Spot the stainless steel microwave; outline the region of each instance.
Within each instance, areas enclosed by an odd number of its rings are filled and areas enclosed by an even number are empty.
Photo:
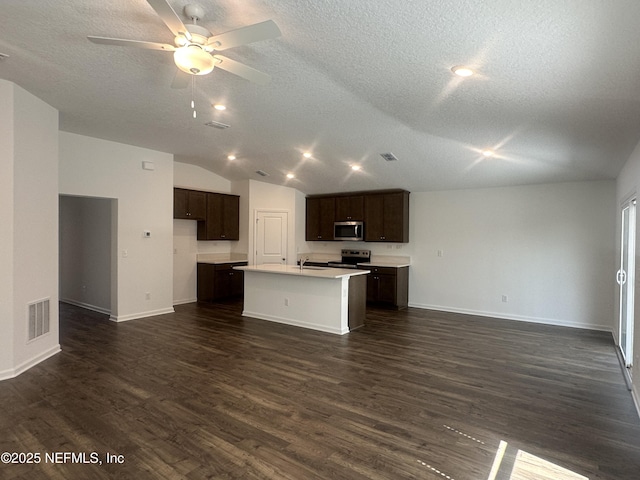
[[[347,221],[343,222],[334,222],[334,240],[351,241],[361,241],[364,239],[363,232],[364,229],[363,222],[359,221]]]

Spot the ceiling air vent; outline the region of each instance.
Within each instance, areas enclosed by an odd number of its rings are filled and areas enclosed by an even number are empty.
[[[398,160],[393,153],[389,152],[390,153],[384,153],[380,154],[383,159],[387,161],[396,161]]]
[[[210,121],[206,123],[205,124],[205,125],[211,127],[221,129],[225,129],[230,127],[230,125],[214,121]]]
[[[256,173],[261,176],[265,177],[269,175],[269,174],[265,172],[262,170],[258,170],[254,173]]]

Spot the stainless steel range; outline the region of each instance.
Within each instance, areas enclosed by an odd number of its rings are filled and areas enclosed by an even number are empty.
[[[328,266],[332,267],[341,268],[347,268],[356,269],[358,268],[357,264],[362,263],[366,263],[370,262],[371,252],[370,250],[363,250],[345,249],[341,249],[341,262],[329,262]]]

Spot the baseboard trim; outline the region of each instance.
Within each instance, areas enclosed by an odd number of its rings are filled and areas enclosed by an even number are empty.
[[[198,302],[197,301],[197,298],[192,298],[194,299],[175,300],[174,300],[173,304],[174,306],[179,305]]]
[[[11,369],[7,369],[1,372],[0,373],[0,381],[5,380],[16,377],[21,374],[38,364],[58,353],[62,351],[61,350],[59,343],[46,351],[41,353],[30,359]]]
[[[121,322],[144,318],[159,315],[174,313],[175,311],[172,307],[150,311],[142,312],[132,314],[115,316],[113,315],[110,316],[109,320],[116,322]]]
[[[68,304],[100,313],[110,315],[111,311],[110,309],[107,309],[90,304],[69,299],[65,298],[62,298],[58,301]]]
[[[242,315],[245,316],[277,323],[299,327],[335,334],[342,335],[348,333],[348,328],[344,331],[338,328],[333,328],[323,325],[301,322],[287,318],[269,315],[243,310]]]
[[[574,328],[610,332],[612,331],[612,327],[608,325],[598,325],[584,324],[562,320],[537,317],[532,317],[506,314],[498,312],[488,312],[436,305],[409,303],[410,307],[470,315],[503,319],[510,320],[533,323]]]

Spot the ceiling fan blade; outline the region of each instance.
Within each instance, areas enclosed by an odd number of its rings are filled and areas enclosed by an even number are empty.
[[[168,44],[163,44],[159,43],[142,41],[112,38],[93,36],[86,37],[93,43],[100,44],[135,47],[140,48],[156,50],[173,51],[177,48]]]
[[[213,55],[217,62],[215,67],[229,72],[259,85],[264,85],[270,82],[271,78],[269,75],[238,62],[221,55]]]
[[[147,0],[147,1],[175,36],[183,36],[190,40],[191,40],[191,35],[184,24],[168,2],[165,0]]]
[[[188,86],[192,76],[178,69],[177,69],[172,83],[170,88],[179,89],[183,89]]]
[[[207,45],[213,47],[215,50],[222,51],[226,49],[259,41],[275,38],[281,35],[281,32],[277,25],[271,19],[263,22],[256,24],[239,28],[228,32],[213,36],[208,39]]]

